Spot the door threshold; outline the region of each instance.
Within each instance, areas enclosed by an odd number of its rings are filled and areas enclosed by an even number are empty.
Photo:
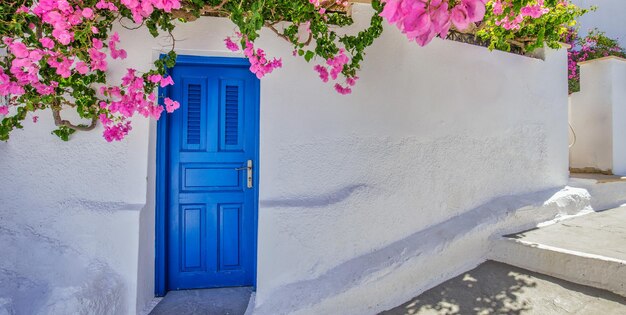
[[[148,314],[151,315],[169,315],[173,314],[182,315],[202,314],[211,315],[244,315],[248,306],[251,295],[253,291],[253,287],[229,287],[227,288],[200,289],[173,291],[169,291],[162,299]]]

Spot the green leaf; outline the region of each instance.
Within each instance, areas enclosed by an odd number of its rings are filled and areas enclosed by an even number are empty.
[[[70,135],[74,134],[77,131],[74,129],[70,128],[66,126],[60,126],[59,128],[51,132],[55,135],[58,136],[61,140],[65,141],[69,141]]]
[[[309,50],[308,52],[307,50],[304,56],[304,59],[308,62],[313,58],[315,54],[314,52]]]

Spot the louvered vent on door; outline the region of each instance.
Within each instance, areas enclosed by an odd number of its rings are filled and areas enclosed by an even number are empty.
[[[195,84],[189,84],[188,87],[187,110],[187,136],[186,143],[189,145],[199,145],[201,142],[201,132],[202,128],[201,123],[202,118],[201,97],[201,85]]]
[[[240,80],[225,79],[220,81],[220,136],[219,149],[225,151],[238,151],[243,150],[244,145],[243,141],[244,127],[243,114],[244,92],[244,83]]]
[[[227,145],[238,145],[239,131],[239,86],[235,85],[226,85],[225,89],[224,120],[224,143]]]

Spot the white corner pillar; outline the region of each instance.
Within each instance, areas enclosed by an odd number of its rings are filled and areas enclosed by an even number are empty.
[[[570,149],[570,168],[576,171],[594,171],[611,172],[618,175],[626,175],[626,59],[611,56],[580,63],[581,91],[570,95],[570,123],[576,135],[576,142]]]

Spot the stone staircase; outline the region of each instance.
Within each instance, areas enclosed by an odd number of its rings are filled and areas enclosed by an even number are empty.
[[[589,214],[535,229],[503,237],[494,243],[491,259],[572,282],[607,290],[626,297],[626,206],[600,212],[594,212]]]
[[[568,210],[530,230],[497,237],[491,240],[488,261],[475,268],[426,291],[405,303],[380,314],[390,315],[495,314],[541,315],[548,314],[626,314],[626,177],[589,174],[572,174],[568,187],[588,192],[587,201],[564,208]],[[544,215],[534,212],[535,217]],[[510,227],[503,230],[516,231]]]
[[[594,212],[555,223],[551,222],[534,229],[502,237],[493,243],[490,259],[569,281],[610,291],[626,297],[626,207],[622,206],[626,201],[626,177],[595,174],[572,174],[568,186],[586,189],[591,196],[590,205]]]

